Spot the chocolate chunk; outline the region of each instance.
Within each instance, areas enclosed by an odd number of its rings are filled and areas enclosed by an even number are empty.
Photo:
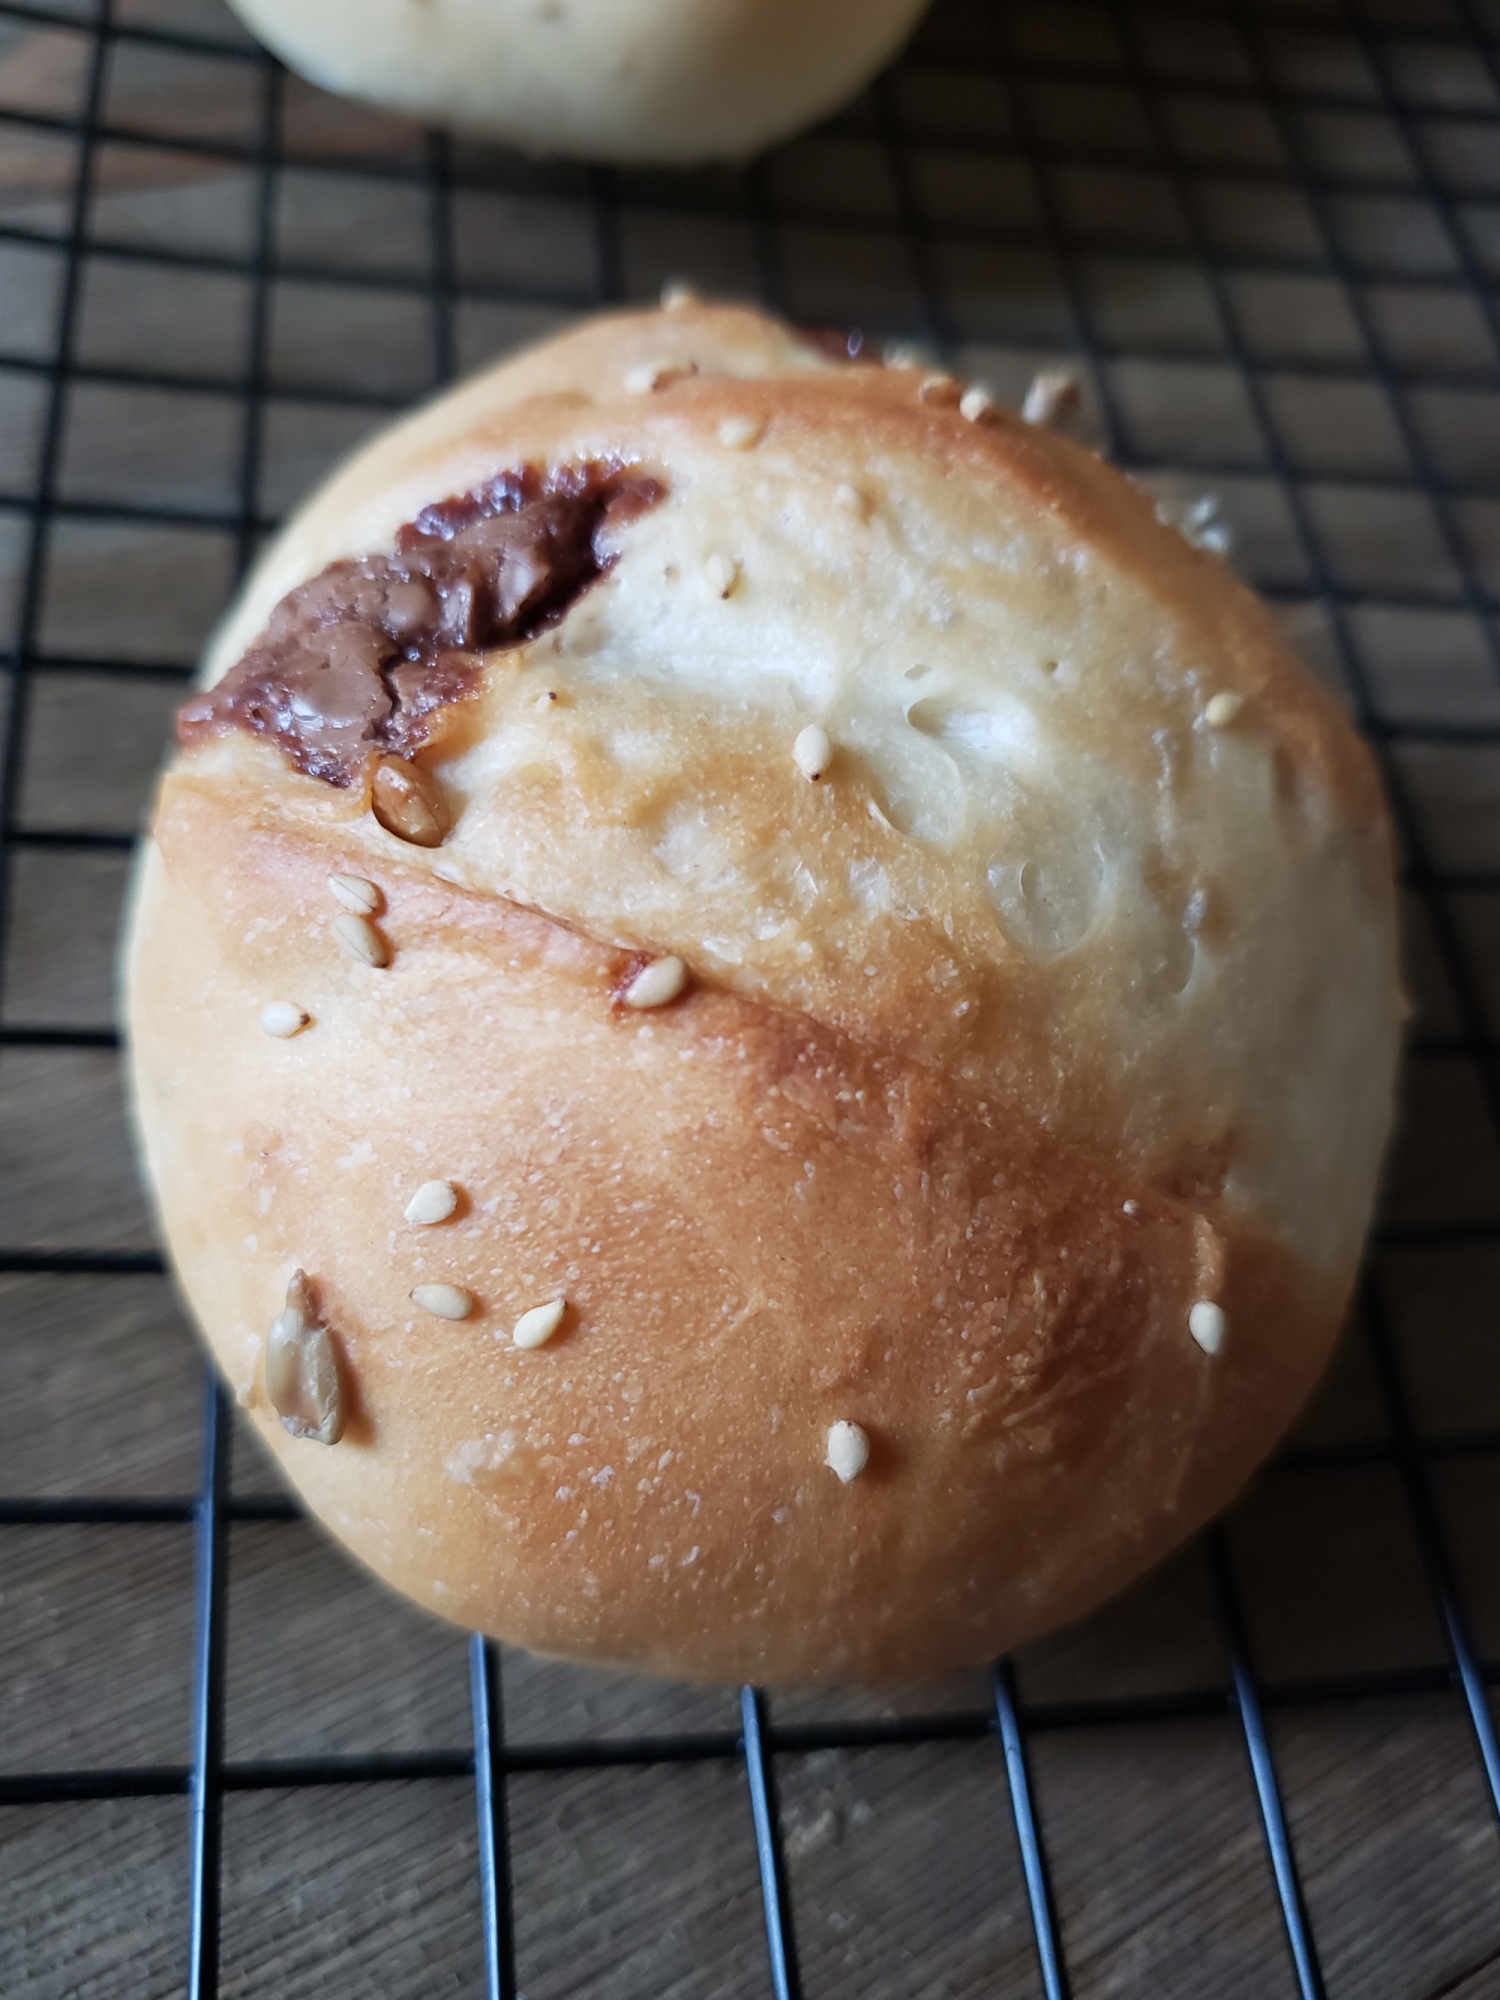
[[[435,715],[477,689],[482,652],[520,643],[559,618],[616,560],[615,536],[664,494],[660,481],[615,466],[587,462],[543,472],[533,467],[504,472],[481,488],[427,508],[397,533],[394,554],[336,563],[280,600],[258,642],[215,688],[184,705],[176,729],[184,747],[233,726],[266,736],[300,771],[344,788],[366,775],[382,756],[408,757],[430,737]]]
[[[419,638],[422,632],[436,621],[439,608],[435,595],[425,581],[393,581],[386,592],[384,625],[401,641]]]

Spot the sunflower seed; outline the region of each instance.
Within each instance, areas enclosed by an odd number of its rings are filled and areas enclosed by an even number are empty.
[[[386,831],[411,844],[429,848],[440,846],[451,828],[452,814],[437,780],[409,760],[392,754],[381,758],[373,777],[371,807],[376,820]]]
[[[290,1435],[332,1445],[339,1441],[345,1424],[345,1397],[337,1352],[329,1330],[318,1321],[311,1288],[304,1272],[297,1271],[288,1287],[286,1308],[273,1320],[267,1339],[264,1374],[266,1397]]]

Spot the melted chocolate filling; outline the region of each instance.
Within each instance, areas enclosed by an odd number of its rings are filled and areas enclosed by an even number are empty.
[[[213,689],[192,699],[178,712],[177,735],[184,747],[232,726],[269,738],[302,772],[342,788],[353,784],[382,753],[408,756],[429,738],[438,712],[475,691],[480,680],[479,654],[523,641],[553,623],[614,563],[611,532],[651,507],[666,490],[658,481],[618,466],[588,462],[544,473],[533,467],[501,474],[481,488],[427,508],[398,532],[395,553],[335,563],[280,601],[259,641]]]

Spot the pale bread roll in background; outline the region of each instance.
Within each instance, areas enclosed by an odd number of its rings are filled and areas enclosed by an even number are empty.
[[[1389,832],[1368,756],[1254,598],[1098,459],[913,370],[840,367],[757,314],[693,306],[594,322],[479,379],[387,431],[332,479],[270,550],[213,649],[212,677],[233,666],[286,593],[340,558],[389,552],[403,522],[510,469],[624,463],[659,481],[663,496],[616,532],[617,562],[549,629],[496,653],[416,762],[440,782],[453,829],[431,849],[396,838],[370,814],[368,781],[336,789],[235,727],[196,741],[168,774],[137,896],[129,969],[137,1116],[170,1246],[193,1307],[259,1426],[315,1512],[372,1567],[436,1611],[537,1648],[703,1678],[884,1678],[997,1653],[1119,1587],[1228,1499],[1294,1413],[1326,1359],[1348,1297],[1389,1123],[1398,1016]],[[309,1273],[348,1404],[338,1443],[291,1437],[266,1401],[266,1338],[296,1269]],[[376,885],[382,965],[351,956],[330,874]],[[658,1008],[620,1004],[639,968],[679,957],[687,987]],[[405,1219],[418,1190],[438,1180],[459,1191],[454,1213],[432,1226]],[[540,1346],[511,1341],[522,1315],[562,1298],[567,1312]],[[412,1303],[429,1286],[473,1303],[461,1320]],[[276,1003],[311,1017],[299,1033],[260,1026]],[[804,732],[827,738],[810,779]]]
[[[926,0],[230,0],[247,24],[293,69],[319,85],[434,124],[502,141],[533,153],[625,162],[673,162],[743,158],[844,103],[897,51]]]

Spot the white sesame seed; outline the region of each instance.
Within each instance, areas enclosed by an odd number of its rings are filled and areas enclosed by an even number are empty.
[[[966,389],[959,403],[960,414],[969,422],[978,423],[990,418],[996,409],[995,400],[991,392],[982,385],[976,383]]]
[[[621,996],[624,1005],[635,1010],[649,1010],[668,1004],[679,996],[687,985],[688,974],[686,964],[676,955],[661,958],[648,963],[635,975]]]
[[[475,1311],[475,1301],[471,1295],[459,1287],[441,1283],[417,1285],[409,1294],[411,1300],[423,1310],[436,1316],[453,1321],[465,1320]]]
[[[639,364],[627,371],[623,385],[629,394],[646,394],[698,373],[697,363],[689,360],[677,363],[662,361]]]
[[[704,575],[710,590],[721,599],[727,599],[733,594],[740,575],[740,565],[737,560],[717,551],[708,557],[704,566]]]
[[[920,346],[916,343],[904,341],[892,341],[884,348],[882,358],[885,366],[892,369],[907,370],[923,366],[926,358]]]
[[[925,376],[919,387],[919,400],[924,403],[932,403],[941,406],[952,406],[960,401],[961,394],[960,385],[952,376],[945,373],[938,373]]]
[[[1221,691],[1210,698],[1204,709],[1204,721],[1215,730],[1229,728],[1237,719],[1245,706],[1245,699],[1239,692]]]
[[[825,774],[833,755],[833,745],[827,732],[818,725],[809,725],[798,734],[793,745],[793,759],[798,769],[808,780],[816,782]]]
[[[1078,407],[1080,396],[1077,378],[1068,370],[1043,370],[1034,377],[1026,393],[1021,413],[1026,422],[1042,427],[1052,427]]]
[[[1138,1211],[1138,1203],[1133,1199],[1128,1199],[1122,1205],[1122,1213],[1128,1216],[1134,1216]]]
[[[675,277],[663,282],[660,293],[660,303],[663,309],[669,311],[677,310],[700,302],[701,294],[691,282],[681,277]]]
[[[310,1024],[312,1018],[306,1011],[292,1003],[284,1001],[275,1001],[267,1005],[260,1014],[260,1025],[265,1033],[275,1038],[286,1039],[295,1036]]]
[[[432,1180],[419,1187],[404,1210],[405,1220],[412,1225],[426,1226],[443,1222],[453,1215],[458,1204],[458,1193],[451,1183],[440,1180]]]
[[[374,969],[385,968],[390,962],[390,953],[387,943],[367,917],[345,911],[333,919],[332,929],[337,942],[349,957]]]
[[[717,429],[717,438],[721,446],[730,450],[745,450],[754,446],[763,434],[764,426],[762,421],[747,415],[733,415],[722,420]]]
[[[1193,1338],[1207,1355],[1216,1355],[1222,1347],[1226,1330],[1226,1318],[1222,1308],[1215,1302],[1208,1300],[1197,1300],[1191,1308],[1188,1319],[1189,1330]]]
[[[853,485],[848,483],[840,483],[834,488],[834,501],[841,509],[862,519],[866,516],[867,508],[865,499]]]
[[[559,1298],[527,1310],[519,1317],[512,1331],[512,1342],[516,1347],[529,1350],[541,1347],[548,1341],[561,1325],[567,1310],[566,1299]]]
[[[845,1485],[851,1483],[865,1468],[869,1455],[869,1437],[860,1425],[846,1421],[839,1421],[830,1426],[827,1435],[825,1463]]]
[[[337,902],[346,910],[359,915],[372,916],[379,910],[383,899],[379,887],[364,878],[342,873],[333,873],[327,879],[327,886]]]

